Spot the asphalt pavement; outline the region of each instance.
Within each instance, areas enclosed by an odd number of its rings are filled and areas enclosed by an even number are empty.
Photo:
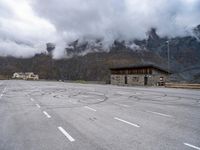
[[[109,85],[85,84],[57,82],[37,81],[22,81],[11,80],[9,81],[0,81],[0,150],[200,150],[200,90],[174,89],[158,87],[124,87]]]

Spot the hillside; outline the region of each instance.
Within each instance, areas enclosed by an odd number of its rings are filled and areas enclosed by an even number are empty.
[[[118,65],[131,64],[149,62],[153,62],[165,65],[165,64],[161,57],[157,56],[157,55],[150,52],[134,52],[130,51],[114,52],[112,51],[108,53],[104,52],[100,53],[90,53],[84,56],[76,56],[72,58],[68,59],[54,60],[49,56],[42,54],[29,59],[19,59],[10,57],[8,58],[0,58],[0,68],[1,74],[10,76],[14,72],[25,72],[32,71],[39,74],[41,78],[46,79],[51,79],[80,80],[103,81],[109,82],[109,68]]]
[[[105,51],[100,40],[96,40],[95,43],[85,42],[79,43],[78,40],[70,44],[66,51],[68,58],[57,60],[53,60],[50,55],[41,54],[37,55],[32,58],[24,59],[9,57],[0,57],[0,74],[6,76],[11,76],[15,72],[25,72],[29,71],[34,72],[39,74],[41,78],[46,79],[51,79],[76,80],[80,80],[103,81],[109,82],[109,68],[114,66],[123,65],[137,64],[154,63],[166,68],[167,64],[167,52],[168,46],[166,41],[169,41],[170,55],[170,69],[174,74],[172,77],[173,80],[184,80],[192,82],[200,82],[200,43],[198,39],[200,34],[200,26],[194,29],[195,37],[190,36],[184,37],[176,37],[170,39],[166,37],[162,38],[158,36],[155,29],[150,30],[148,40],[136,40],[127,42],[125,41],[120,41],[116,40],[110,48],[108,52]],[[134,47],[129,46],[132,44]]]

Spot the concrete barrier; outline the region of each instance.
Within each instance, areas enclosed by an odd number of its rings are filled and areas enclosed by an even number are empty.
[[[166,82],[165,87],[170,88],[180,88],[193,89],[200,89],[200,84],[196,84],[182,83],[167,83]]]

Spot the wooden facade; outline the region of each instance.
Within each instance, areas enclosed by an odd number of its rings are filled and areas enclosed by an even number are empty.
[[[127,69],[115,69],[111,70],[111,74],[117,74],[121,75],[128,74],[152,74],[152,68],[141,68],[133,69],[135,68],[131,68]]]

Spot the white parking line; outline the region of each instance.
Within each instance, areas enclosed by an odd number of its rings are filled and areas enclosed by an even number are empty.
[[[46,111],[43,111],[44,115],[48,118],[52,118],[51,117]]]
[[[74,142],[76,140],[68,134],[62,127],[58,127],[59,130],[67,137],[69,141]]]
[[[197,150],[200,150],[200,147],[199,147],[186,143],[183,144],[189,147],[193,148]]]
[[[96,110],[90,107],[86,106],[84,108],[94,111],[96,111]]]
[[[138,128],[141,127],[139,125],[129,122],[119,118],[115,117],[114,119],[128,124]]]
[[[166,117],[170,117],[171,118],[173,116],[165,114],[157,112],[150,111],[146,111],[157,115],[158,115]]]
[[[5,92],[7,88],[5,87],[2,93],[6,93]]]
[[[115,103],[116,105],[126,107],[128,108],[130,106],[126,105],[117,103]]]
[[[40,108],[42,107],[38,104],[35,105],[39,108]]]

